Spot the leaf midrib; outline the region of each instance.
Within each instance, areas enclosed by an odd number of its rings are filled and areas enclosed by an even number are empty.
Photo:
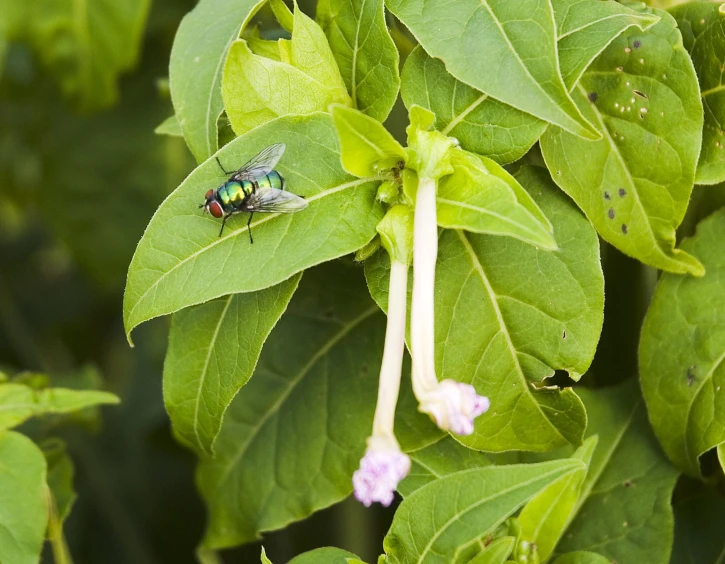
[[[217,482],[219,486],[223,485],[234,467],[269,419],[275,414],[297,386],[317,363],[322,358],[357,326],[380,310],[377,305],[373,305],[361,314],[344,325],[327,341],[323,344],[311,358],[289,382],[287,389],[283,392],[266,413],[257,420],[246,440],[240,444],[239,448],[235,455],[230,459]]]
[[[512,341],[498,304],[497,296],[493,290],[480,262],[465,234],[460,230],[455,230],[470,257],[473,267],[478,273],[483,283],[493,307],[499,323],[500,331],[504,336],[522,386],[522,392],[530,396],[536,408],[543,418],[555,432],[559,436],[563,439],[565,443],[570,443],[566,438],[545,414],[540,405],[533,396],[529,389],[527,380],[524,374],[518,359],[518,355]]]
[[[255,222],[252,222],[249,226],[245,225],[237,230],[233,230],[226,236],[219,237],[215,241],[182,259],[168,270],[161,274],[137,299],[135,304],[131,309],[127,317],[128,320],[133,320],[134,314],[139,305],[143,302],[144,298],[164,279],[178,268],[210,249],[233,237],[237,236],[251,228],[260,225],[277,217],[282,214],[271,214]],[[375,176],[357,179],[320,192],[306,199],[307,202],[312,202],[341,191],[373,181],[378,180]]]

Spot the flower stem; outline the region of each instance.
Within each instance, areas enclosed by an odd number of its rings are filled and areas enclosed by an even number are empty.
[[[414,245],[413,258],[414,274],[411,315],[411,346],[412,352],[413,390],[417,398],[421,398],[425,392],[437,388],[438,382],[435,374],[434,329],[434,293],[435,273],[438,245],[438,238],[436,208],[436,180],[428,178],[420,178],[416,199],[414,222]]]
[[[407,284],[408,268],[406,264],[392,259],[389,288],[389,299],[387,323],[384,350],[381,368],[377,402],[373,426],[373,436],[391,436],[394,426],[395,408],[399,394],[401,371],[405,342],[407,299]]]

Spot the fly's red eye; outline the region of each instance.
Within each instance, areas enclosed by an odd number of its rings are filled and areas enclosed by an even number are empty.
[[[209,205],[208,207],[209,211],[213,217],[217,218],[221,218],[224,214],[223,210],[221,206],[218,202],[214,201],[212,201]]]
[[[213,190],[211,189],[209,190],[208,190],[205,196],[205,199],[209,199],[213,194]]]

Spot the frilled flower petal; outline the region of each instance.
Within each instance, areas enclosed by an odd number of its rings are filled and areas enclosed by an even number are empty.
[[[369,448],[361,460],[360,467],[353,475],[354,496],[368,508],[373,502],[378,502],[387,507],[392,503],[398,483],[409,473],[411,465],[409,457],[398,450],[380,450],[373,448]]]
[[[440,382],[436,388],[425,393],[421,400],[420,411],[427,413],[433,418],[441,429],[450,431],[459,435],[470,435],[474,429],[473,420],[488,410],[490,406],[490,402],[488,398],[477,394],[473,386],[447,379]]]

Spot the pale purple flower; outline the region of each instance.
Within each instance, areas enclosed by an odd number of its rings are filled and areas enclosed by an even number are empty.
[[[378,502],[387,507],[391,504],[394,498],[394,493],[400,481],[408,475],[411,465],[409,457],[401,452],[396,444],[393,448],[388,447],[378,448],[375,441],[371,441],[365,455],[360,462],[360,467],[353,475],[354,496],[368,508],[373,502]]]
[[[490,406],[490,402],[488,398],[477,394],[475,388],[470,385],[447,379],[440,382],[435,389],[424,393],[420,399],[420,411],[427,413],[433,418],[441,429],[449,431],[459,435],[470,435],[474,429],[473,420],[488,410]]]

